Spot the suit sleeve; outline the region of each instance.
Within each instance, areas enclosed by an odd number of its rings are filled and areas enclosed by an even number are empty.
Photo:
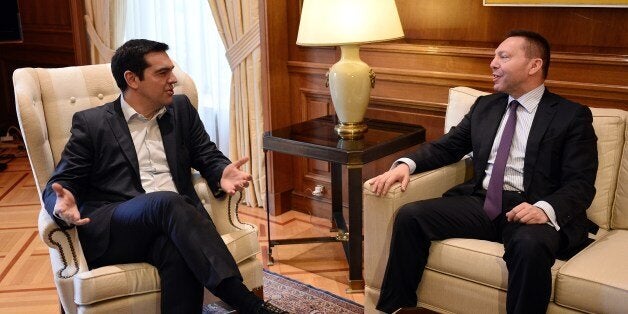
[[[585,106],[579,106],[578,111],[570,125],[563,148],[561,162],[561,170],[560,187],[553,193],[543,199],[552,205],[556,214],[557,221],[562,227],[568,223],[581,212],[585,212],[592,202],[596,192],[595,183],[598,165],[597,140],[592,123],[592,114],[589,108]]]
[[[63,221],[53,216],[53,212],[56,201],[56,195],[51,186],[54,183],[58,183],[73,194],[77,204],[80,208],[81,201],[82,187],[87,186],[87,182],[93,162],[93,148],[89,139],[88,124],[79,112],[74,114],[72,121],[71,135],[65,147],[60,160],[55,169],[45,188],[42,196],[46,210],[55,221],[61,226],[67,225]]]
[[[417,151],[406,157],[411,159],[415,162],[416,166],[414,173],[418,173],[435,169],[457,162],[464,156],[472,151],[472,141],[471,136],[473,115],[476,111],[477,106],[483,97],[479,97],[468,112],[457,126],[453,127],[450,131],[439,139],[435,141],[421,145]]]
[[[197,111],[192,105],[187,97],[185,97],[188,109],[188,120],[190,124],[190,150],[191,164],[193,168],[199,171],[206,180],[215,197],[220,197],[223,193],[220,187],[220,180],[225,167],[232,162],[217,148],[214,142],[212,142],[201,121]]]

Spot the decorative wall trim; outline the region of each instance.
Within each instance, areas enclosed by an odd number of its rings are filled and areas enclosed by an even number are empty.
[[[373,52],[413,54],[422,55],[456,56],[461,57],[480,57],[493,58],[494,54],[494,48],[486,48],[462,46],[452,46],[424,45],[405,43],[374,43],[365,45],[360,47],[360,52]],[[628,57],[621,55],[606,55],[578,53],[552,52],[552,63],[569,63],[607,65],[628,66]]]
[[[368,108],[372,109],[391,110],[403,112],[409,112],[441,117],[445,117],[446,107],[447,103],[421,101],[398,98],[371,96]],[[331,97],[328,90],[319,90],[303,88],[300,88],[300,93],[305,100],[303,103],[307,105],[309,100],[316,99],[325,100],[331,103]]]
[[[466,86],[479,89],[488,90],[492,90],[492,84],[489,75],[484,75],[418,70],[411,70],[405,69],[372,67],[377,76],[376,80],[380,82],[385,82],[415,84],[422,84],[432,86],[450,87],[455,86]],[[625,99],[628,99],[628,86],[624,85],[617,85],[551,80],[547,80],[545,85],[559,94],[564,94],[564,96],[574,96],[585,99],[589,99],[604,100],[616,102],[622,102],[628,106]],[[288,61],[288,68],[289,73],[324,76],[329,65],[327,64],[297,61]],[[624,66],[628,65],[628,60],[624,65],[618,60],[607,59],[605,64],[612,64],[609,62],[615,62],[615,64]],[[576,59],[562,59],[569,63]]]

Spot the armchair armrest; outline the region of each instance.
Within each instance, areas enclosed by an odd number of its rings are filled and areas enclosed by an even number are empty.
[[[434,170],[412,175],[405,193],[401,191],[400,184],[393,185],[387,194],[380,197],[372,193],[368,184],[363,185],[364,205],[364,261],[365,268],[364,272],[365,282],[367,286],[379,288],[382,280],[389,252],[389,247],[394,218],[397,210],[404,204],[424,199],[439,197],[450,188],[465,181],[468,171],[471,167],[470,158],[465,158],[457,163]]]
[[[240,221],[238,215],[238,206],[241,201],[243,196],[242,192],[239,192],[232,196],[228,195],[216,199],[211,192],[205,180],[198,171],[193,171],[192,176],[193,185],[199,197],[205,208],[211,217],[220,235],[222,235],[241,230],[252,230],[257,228],[254,226]]]
[[[66,313],[76,313],[77,309],[74,299],[74,287],[73,280],[76,275],[89,270],[78,237],[77,229],[73,228],[64,230],[59,227],[50,216],[43,206],[39,213],[38,222],[38,226],[40,239],[49,247],[50,259],[54,276],[54,280],[60,300]]]

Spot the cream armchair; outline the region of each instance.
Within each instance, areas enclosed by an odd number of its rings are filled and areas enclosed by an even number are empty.
[[[595,242],[567,261],[557,260],[552,268],[553,284],[549,313],[628,313],[628,269],[625,265],[628,257],[628,153],[626,121],[628,112],[612,109],[592,108],[593,122],[598,141],[599,165],[596,183],[597,193],[591,206],[587,211],[587,216],[601,228],[596,234],[590,236]],[[502,257],[504,250],[502,244],[481,240],[453,238],[432,243],[426,269],[417,292],[421,306],[438,312],[455,313],[506,313],[507,269]],[[376,313],[375,306],[379,297],[382,280],[388,257],[393,218],[399,207],[408,202],[441,196],[445,191],[469,177],[470,159],[465,158],[459,162],[436,170],[412,175],[407,190],[402,193],[398,185],[394,186],[386,196],[378,197],[370,192],[368,186],[364,186],[364,241],[365,313]],[[487,93],[464,87],[457,87],[450,90],[445,126],[446,130],[459,122],[478,96]]]
[[[38,191],[40,195],[55,166],[70,135],[72,115],[77,111],[104,104],[117,98],[119,93],[108,64],[53,69],[33,68],[23,68],[15,71],[13,77],[18,116]],[[145,263],[115,265],[89,270],[75,229],[61,230],[42,207],[38,221],[40,237],[49,247],[54,279],[62,306],[66,313],[158,313],[160,309],[160,281],[156,268]],[[255,256],[260,252],[256,226],[241,223],[238,219],[235,198],[214,199],[201,175],[196,173],[194,177],[196,191],[237,263],[247,286],[262,297],[262,264]],[[186,94],[196,107],[198,102],[195,85],[187,74],[175,67],[175,74],[179,80],[174,93]]]

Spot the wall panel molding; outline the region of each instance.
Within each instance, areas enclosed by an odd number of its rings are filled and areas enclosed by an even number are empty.
[[[431,141],[442,135],[449,88],[457,86],[465,86],[489,92],[493,90],[490,65],[496,48],[510,29],[528,29],[543,34],[552,46],[552,58],[546,86],[553,92],[572,100],[589,106],[628,109],[628,39],[625,35],[628,31],[628,9],[598,8],[484,7],[481,0],[396,0],[405,37],[395,41],[363,45],[360,49],[360,58],[372,67],[376,75],[376,84],[372,92],[366,116],[370,118],[420,124],[426,128],[426,138]],[[265,117],[275,125],[288,125],[333,111],[328,89],[324,85],[327,69],[340,58],[339,47],[302,47],[295,44],[298,30],[300,14],[299,2],[287,0],[261,0],[264,9],[260,20],[269,20],[263,32],[262,48],[268,68],[265,78],[272,97],[267,99]],[[313,168],[303,161],[294,159],[290,175],[286,173],[285,168],[274,167],[267,175],[276,177],[293,176],[292,185],[281,186],[285,192],[290,188],[296,209],[313,212],[330,205],[324,201],[309,197],[306,189],[312,184],[326,184],[319,174],[312,176]],[[374,172],[365,174],[365,178],[388,169],[391,160],[377,161]]]
[[[492,91],[492,83],[488,75],[482,75],[467,73],[458,73],[418,70],[391,68],[373,67],[376,77],[376,88],[384,82],[412,85],[420,84],[430,87],[445,87],[466,86],[488,91]],[[607,106],[628,107],[628,85],[603,84],[560,80],[546,80],[546,86],[551,90],[568,98],[574,97],[580,100],[590,100],[585,104],[593,106]],[[288,61],[288,67],[291,74],[302,74],[316,76],[324,76],[329,65],[325,64],[299,61]],[[398,102],[403,102],[407,104],[427,104],[418,100],[406,99],[399,98]],[[612,66],[621,66],[620,62],[616,59]],[[628,71],[628,66],[624,66],[624,76]],[[371,101],[376,100],[378,96],[372,96]]]

